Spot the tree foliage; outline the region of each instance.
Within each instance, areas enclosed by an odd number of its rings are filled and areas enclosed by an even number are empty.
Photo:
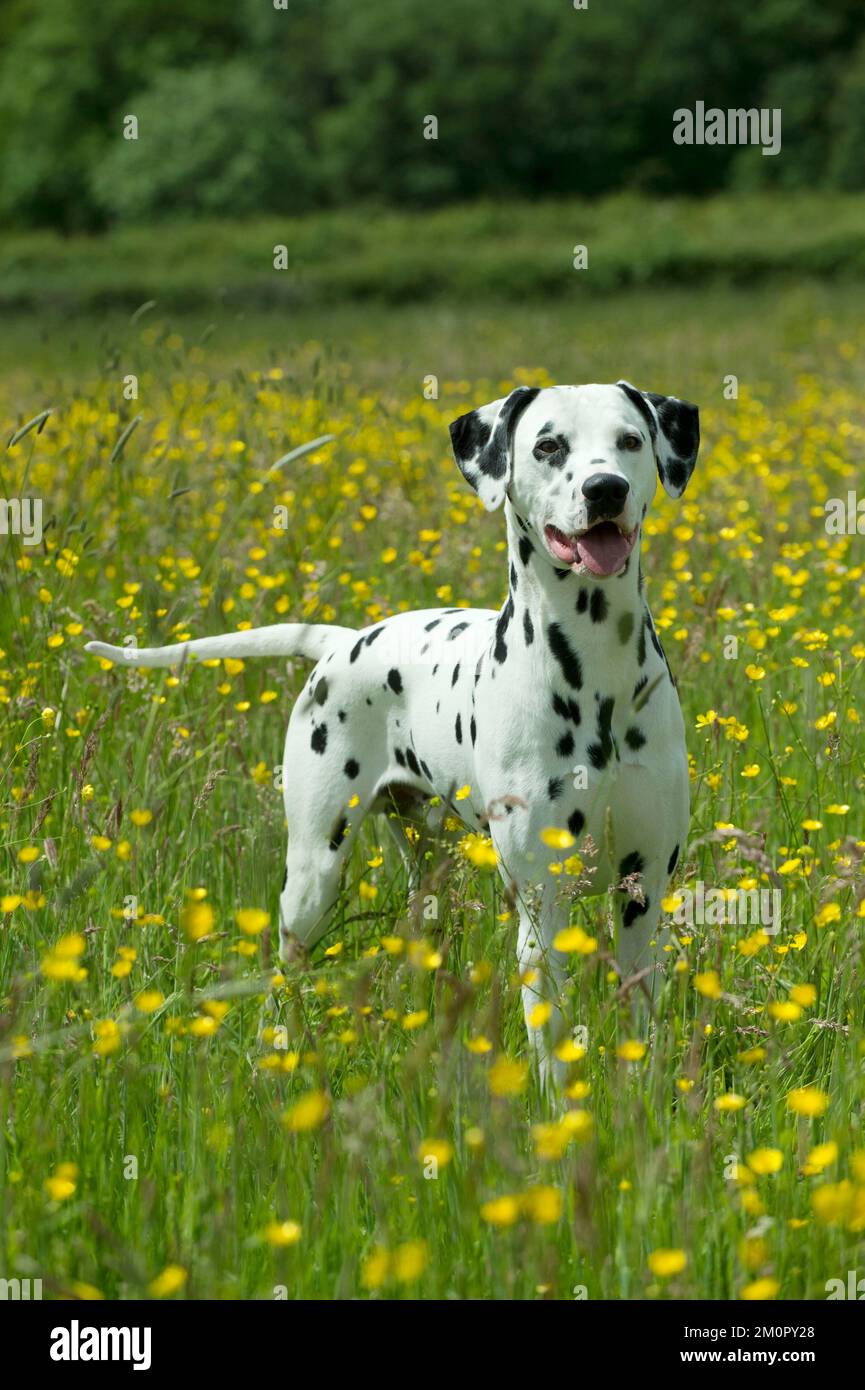
[[[463,0],[379,0],[369,6],[346,0],[240,0],[66,0],[56,7],[37,0],[9,0],[0,17],[0,214],[7,223],[86,229],[111,221],[295,211],[365,201],[422,206],[482,196],[596,195],[619,189],[699,194],[731,186],[831,187],[860,190],[865,184],[865,18],[859,0],[727,0],[693,0],[669,14],[644,0],[591,1],[580,11],[568,0],[502,0],[482,7]],[[781,155],[768,159],[753,147],[673,145],[673,111],[699,101],[719,107],[781,107],[783,141]],[[138,141],[123,139],[123,118],[132,113],[139,121]],[[424,139],[424,119],[438,120],[438,139]]]

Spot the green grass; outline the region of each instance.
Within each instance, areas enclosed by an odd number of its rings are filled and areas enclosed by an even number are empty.
[[[0,461],[0,495],[42,495],[54,520],[45,550],[0,541],[1,896],[36,895],[0,916],[0,1275],[43,1278],[46,1295],[142,1296],[166,1266],[182,1267],[186,1297],[366,1297],[372,1253],[385,1246],[392,1256],[379,1296],[569,1298],[583,1285],[590,1298],[735,1298],[754,1280],[771,1279],[784,1297],[825,1298],[825,1281],[861,1267],[863,1051],[861,872],[862,800],[861,679],[862,538],[826,538],[821,502],[857,485],[865,433],[861,291],[812,283],[794,289],[641,291],[583,302],[347,309],[277,313],[11,320],[0,351],[0,409],[8,432],[50,404],[55,413]],[[590,1043],[571,1100],[544,1101],[531,1076],[517,1095],[495,1096],[488,1081],[494,1058],[527,1056],[514,964],[514,927],[495,876],[470,867],[449,838],[433,842],[423,866],[439,915],[426,921],[411,909],[397,852],[373,822],[354,855],[333,929],[306,971],[277,976],[270,930],[240,954],[237,908],[276,910],[284,847],[283,808],[267,771],[279,762],[287,712],[305,674],[278,662],[148,675],[103,670],[80,650],[87,637],[161,639],[304,615],[359,626],[394,609],[454,601],[489,606],[503,597],[502,519],[481,514],[448,458],[446,422],[515,377],[545,369],[557,380],[630,378],[701,402],[705,451],[682,505],[657,499],[646,557],[652,607],[679,682],[694,767],[692,841],[676,882],[736,885],[762,846],[772,866],[801,860],[784,881],[784,932],[751,956],[738,951],[742,929],[706,927],[669,946],[669,973],[645,1059],[628,1064],[616,1055],[635,1027],[611,967],[604,900],[576,903],[573,917],[598,939],[600,952],[574,964],[567,1009]],[[590,1110],[594,1136],[544,1160],[532,1127],[568,1111]],[[782,1169],[746,1184],[728,1179],[730,1158],[777,1147]],[[308,1093],[327,1097],[328,1118],[307,1132],[293,1132],[283,1118]],[[328,430],[338,441],[275,477],[266,470],[281,453]],[[211,934],[194,942],[184,910],[199,886],[216,913]],[[57,940],[81,934],[80,981],[55,979]],[[826,1093],[824,1117],[797,1117],[786,1098],[803,1085]],[[449,1143],[454,1158],[429,1180],[417,1156],[426,1139]],[[816,999],[789,1023],[766,1011],[807,982]],[[658,1247],[684,1250],[688,1267],[667,1279],[647,1263]],[[709,708],[749,729],[744,742],[695,724]],[[279,1249],[262,1233],[283,1220],[300,1223],[298,1243]],[[831,1140],[839,1151],[821,1172],[802,1172],[813,1145]],[[512,1226],[491,1223],[486,1203],[506,1196],[520,1208]],[[381,947],[390,935],[421,943],[416,961]],[[230,1005],[209,1037],[198,1022],[214,1001]],[[693,979],[716,970],[722,998],[701,994]],[[274,503],[289,506],[290,530],[270,531]],[[735,845],[714,824],[732,822],[753,838]],[[150,1014],[134,1003],[142,989],[165,997]],[[120,380],[138,374],[139,400],[123,400]],[[115,443],[137,413],[143,420],[114,460]],[[423,376],[439,376],[439,400],[423,401]],[[124,947],[136,951],[129,975],[112,973]],[[714,1102],[734,1091],[748,1104],[726,1113]],[[740,377],[739,401],[722,397],[726,374]],[[722,658],[730,633],[742,643],[738,661]],[[825,904],[838,904],[838,919],[816,925]],[[764,1061],[740,1060],[759,1044]]]
[[[860,280],[865,272],[865,196],[821,194],[722,196],[707,200],[654,201],[624,194],[602,200],[488,204],[411,214],[370,208],[243,223],[213,222],[121,229],[100,238],[8,233],[0,239],[0,308],[73,311],[133,308],[152,299],[171,311],[202,309],[337,306],[353,301],[396,304],[466,297],[526,304],[539,297],[575,303],[619,289],[661,285],[703,287],[710,283],[753,285],[769,277],[792,283],[804,275]],[[588,270],[573,270],[574,247],[588,247]],[[277,244],[287,247],[287,269],[275,271],[272,258]]]

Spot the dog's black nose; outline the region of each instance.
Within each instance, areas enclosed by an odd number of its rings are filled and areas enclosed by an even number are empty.
[[[597,472],[585,480],[582,485],[583,497],[593,505],[593,510],[613,516],[620,511],[629,491],[629,482],[620,475],[609,473]]]

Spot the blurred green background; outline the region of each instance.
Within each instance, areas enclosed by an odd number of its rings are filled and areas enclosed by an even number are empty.
[[[155,299],[173,311],[461,300],[549,301],[647,286],[748,285],[771,278],[861,280],[865,264],[865,17],[860,0],[694,1],[669,13],[643,0],[593,0],[581,11],[569,0],[502,0],[484,7],[457,0],[166,0],[4,1],[0,11],[0,306],[7,310],[103,311]],[[766,158],[756,146],[674,145],[673,112],[699,102],[722,108],[781,108],[782,151]],[[590,275],[574,274],[572,259],[575,245],[588,245]],[[287,247],[286,269],[273,272],[276,245]],[[128,116],[138,119],[138,139],[123,138]],[[429,116],[438,121],[437,139],[423,138]]]
[[[706,194],[727,188],[865,190],[865,18],[860,0],[694,0],[670,10],[643,0],[590,0],[587,10],[575,10],[571,0],[504,0],[480,6],[461,0],[285,0],[281,10],[268,0],[67,0],[7,0],[0,12],[0,156],[3,168],[0,214],[7,224],[80,230],[173,217],[238,217],[352,205],[359,200],[426,206],[481,197],[594,196],[625,188],[655,194]],[[781,107],[783,114],[783,153],[769,159],[753,148],[677,146],[672,143],[672,112],[697,100],[719,107]],[[139,141],[121,139],[123,117],[138,116]],[[438,140],[423,139],[423,120],[432,113],[439,121]]]

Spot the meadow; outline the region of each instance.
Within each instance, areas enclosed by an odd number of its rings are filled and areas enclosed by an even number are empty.
[[[0,1277],[42,1278],[46,1298],[826,1298],[826,1281],[865,1267],[865,1007],[863,1003],[863,536],[826,534],[824,502],[861,486],[865,441],[863,287],[806,281],[538,298],[438,299],[422,305],[303,306],[275,314],[222,306],[64,317],[63,306],[8,318],[0,348],[1,496],[44,498],[44,544],[0,537],[0,1113]],[[638,1033],[613,959],[604,897],[575,903],[568,1009],[579,1032],[565,1094],[541,1096],[528,1059],[514,960],[515,923],[489,847],[452,824],[422,852],[427,914],[409,900],[402,862],[384,829],[370,821],[354,853],[333,928],[304,967],[279,968],[274,931],[284,852],[283,807],[275,779],[288,712],[308,667],[247,661],[129,674],[82,652],[89,638],[150,644],[298,617],[362,627],[401,608],[499,604],[506,591],[502,518],[485,515],[449,457],[448,421],[516,384],[620,378],[700,403],[704,443],[693,481],[679,504],[658,493],[643,543],[650,604],[681,692],[692,769],[692,836],[665,907],[665,979],[652,1026]],[[780,888],[782,928],[675,924],[676,894],[701,882],[722,890]]]

